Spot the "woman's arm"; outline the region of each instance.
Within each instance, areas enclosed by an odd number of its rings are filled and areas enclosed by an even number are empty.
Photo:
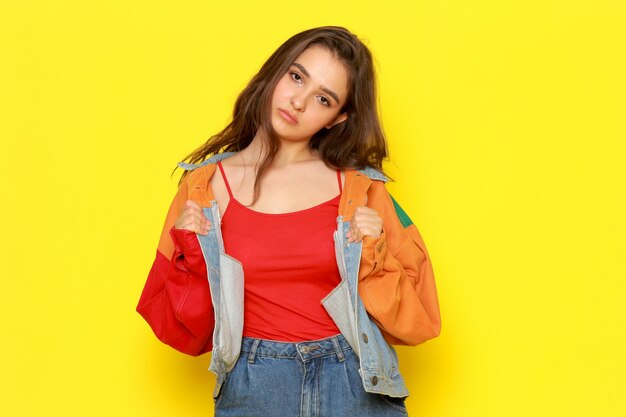
[[[441,326],[439,307],[432,265],[428,253],[418,229],[386,190],[383,182],[375,180],[368,191],[367,207],[375,209],[383,220],[383,232],[378,238],[367,236],[363,239],[363,248],[359,276],[359,293],[366,309],[378,326],[389,343],[401,345],[416,345],[439,335]]]
[[[195,356],[208,352],[212,349],[212,333],[214,326],[214,315],[207,275],[206,264],[195,232],[183,229],[176,229],[174,224],[183,209],[188,198],[188,183],[194,179],[194,172],[190,172],[185,178],[171,204],[166,219],[153,263],[136,309],[148,323],[157,337],[163,342],[184,353]]]

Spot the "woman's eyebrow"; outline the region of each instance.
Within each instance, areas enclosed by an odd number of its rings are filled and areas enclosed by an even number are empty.
[[[331,90],[321,85],[320,89],[328,94],[335,100],[337,104],[340,104],[340,101],[336,93],[335,93]],[[295,66],[302,71],[303,74],[308,78],[310,78],[310,75],[306,69],[300,64],[296,62],[295,62],[291,65]]]

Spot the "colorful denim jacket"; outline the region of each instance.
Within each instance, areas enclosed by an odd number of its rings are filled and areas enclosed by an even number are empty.
[[[408,391],[398,367],[398,359],[393,344],[416,345],[439,335],[441,323],[432,265],[421,236],[414,224],[384,187],[387,177],[372,168],[345,171],[345,184],[340,201],[336,230],[333,235],[336,259],[342,281],[321,302],[360,359],[360,374],[365,391],[397,397],[407,397]],[[148,322],[159,339],[184,353],[195,355],[213,351],[209,369],[218,376],[213,396],[218,395],[226,375],[234,366],[240,354],[243,326],[244,276],[241,262],[225,253],[221,233],[219,208],[208,183],[215,170],[216,162],[234,153],[219,153],[198,164],[178,163],[180,167],[189,171],[168,213],[154,263],[136,309]],[[358,204],[374,208],[383,219],[383,232],[376,238],[367,236],[360,242],[349,242],[346,237],[352,216]],[[212,226],[207,235],[184,231],[185,239],[172,225],[187,198],[198,202]],[[190,236],[198,240],[205,271],[199,271],[194,276],[184,255],[186,250],[191,251]]]

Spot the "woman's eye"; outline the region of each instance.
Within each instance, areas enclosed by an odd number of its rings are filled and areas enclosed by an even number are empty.
[[[329,100],[325,97],[324,96],[320,96],[320,100],[325,106],[329,106],[330,104]]]
[[[300,75],[298,73],[292,72],[291,75],[292,79],[294,79],[296,81],[300,82],[302,79]]]

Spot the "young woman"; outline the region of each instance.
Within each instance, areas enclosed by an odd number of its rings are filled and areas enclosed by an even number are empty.
[[[137,308],[160,340],[192,356],[212,351],[210,369],[218,376],[214,394],[216,416],[406,416],[404,398],[409,394],[398,369],[397,356],[391,344],[416,345],[439,335],[440,317],[432,267],[425,245],[415,225],[386,190],[382,162],[388,151],[377,114],[375,76],[371,53],[356,36],[344,28],[331,26],[307,30],[291,37],[275,51],[236,100],[232,123],[177,165],[185,170],[166,218],[155,259]]]

